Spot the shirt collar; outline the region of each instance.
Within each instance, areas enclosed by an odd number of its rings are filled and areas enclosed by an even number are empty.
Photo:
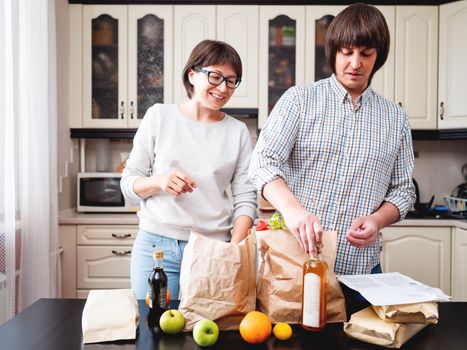
[[[331,86],[340,103],[343,103],[346,99],[347,97],[350,101],[350,95],[348,92],[342,85],[338,80],[334,73],[330,78],[330,80]],[[362,105],[372,94],[372,89],[370,84],[365,90],[359,97],[357,101],[357,105]]]

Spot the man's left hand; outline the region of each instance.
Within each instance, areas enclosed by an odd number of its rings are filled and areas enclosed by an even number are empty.
[[[356,218],[346,234],[346,238],[349,242],[352,245],[359,248],[363,248],[368,246],[372,244],[378,237],[379,231],[379,227],[377,222],[375,218],[371,216],[364,216]]]

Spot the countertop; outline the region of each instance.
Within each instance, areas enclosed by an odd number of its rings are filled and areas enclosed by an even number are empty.
[[[139,221],[138,217],[136,213],[79,213],[74,210],[67,211],[59,212],[59,224],[62,225],[119,225],[138,225]],[[457,227],[467,229],[467,220],[448,218],[437,219],[433,218],[408,218],[394,224],[392,226],[408,226],[431,227],[435,226],[440,227]],[[268,217],[272,215],[272,212],[266,212],[258,211],[258,217]]]
[[[118,349],[122,350],[137,349],[184,350],[198,350],[202,349],[195,344],[191,333],[183,333],[175,335],[167,335],[153,330],[148,327],[146,322],[147,308],[142,300],[138,301],[140,316],[139,333],[136,340],[120,341],[82,345],[82,338],[81,317],[85,299],[41,299],[0,327],[0,349],[11,350],[15,349],[28,350],[105,350]],[[384,349],[384,348],[352,339],[344,334],[342,324],[328,324],[322,332],[308,332],[303,330],[298,326],[294,326],[293,337],[286,341],[278,341],[271,335],[266,343],[256,346],[251,346],[244,341],[237,331],[222,331],[215,346],[204,349],[221,350],[282,349],[297,350],[308,349],[319,350],[323,349],[342,350]],[[401,349],[408,350],[434,350],[445,349],[454,350],[467,349],[467,303],[447,302],[439,304],[439,323],[435,325],[430,325],[423,329],[405,344]]]

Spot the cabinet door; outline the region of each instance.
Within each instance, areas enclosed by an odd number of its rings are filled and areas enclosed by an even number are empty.
[[[452,263],[452,297],[454,301],[467,301],[467,229],[459,228],[454,229],[452,250],[453,254]]]
[[[191,6],[174,6],[174,74],[173,78],[174,86],[174,102],[177,103],[188,99],[185,89],[182,82],[182,72],[188,58],[193,48],[201,41],[205,39],[216,39],[216,9],[215,5],[196,5]]]
[[[440,5],[439,52],[439,86],[438,95],[439,111],[438,128],[467,128],[467,105],[466,101],[467,95],[466,91],[467,71],[467,1],[463,0],[447,4]]]
[[[127,122],[125,113],[127,96],[127,6],[96,6],[91,5],[83,7],[83,127],[127,127]]]
[[[450,295],[451,263],[451,227],[389,227],[382,230],[382,256],[381,260],[383,272],[399,272],[427,285],[440,288],[446,294]]]
[[[396,78],[395,93],[395,101],[404,107],[408,115],[412,129],[437,129],[437,86],[438,48],[438,6],[396,6],[396,36],[395,40],[396,52],[395,74]]]
[[[138,226],[134,225],[77,225],[77,244],[80,245],[132,245],[138,233]]]
[[[235,91],[225,108],[258,108],[258,22],[259,6],[217,6],[217,39],[228,43],[234,47],[238,52],[241,58],[243,71],[241,84]]]
[[[394,42],[395,34],[395,6],[376,6],[382,13],[386,20],[390,34],[391,42],[390,48],[386,62],[374,76],[371,85],[374,90],[384,97],[394,102],[394,75],[395,70],[394,66],[395,48]]]
[[[91,289],[98,288],[130,288],[130,268],[131,246],[77,246],[77,288]]]
[[[306,6],[306,16],[307,20],[306,25],[306,82],[309,83],[327,78],[333,74],[331,69],[326,61],[325,50],[325,39],[328,28],[331,22],[339,12],[345,8],[345,6]]]
[[[129,92],[128,105],[128,127],[137,128],[147,109],[156,103],[171,103],[173,90],[172,81],[172,51],[173,39],[172,35],[173,15],[173,6],[160,6],[129,6],[128,17],[128,68],[129,72],[128,87]]]
[[[305,71],[304,63],[305,59],[305,6],[261,6],[260,11],[259,34],[260,38],[259,55],[260,59],[259,70],[259,110],[258,123],[260,129],[264,124],[267,117],[278,100],[287,89],[291,86],[304,83]]]

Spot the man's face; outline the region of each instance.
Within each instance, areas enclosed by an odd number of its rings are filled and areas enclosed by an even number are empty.
[[[370,76],[376,60],[377,52],[375,48],[357,47],[345,47],[336,53],[336,77],[354,99],[361,95],[363,91],[367,88]]]

